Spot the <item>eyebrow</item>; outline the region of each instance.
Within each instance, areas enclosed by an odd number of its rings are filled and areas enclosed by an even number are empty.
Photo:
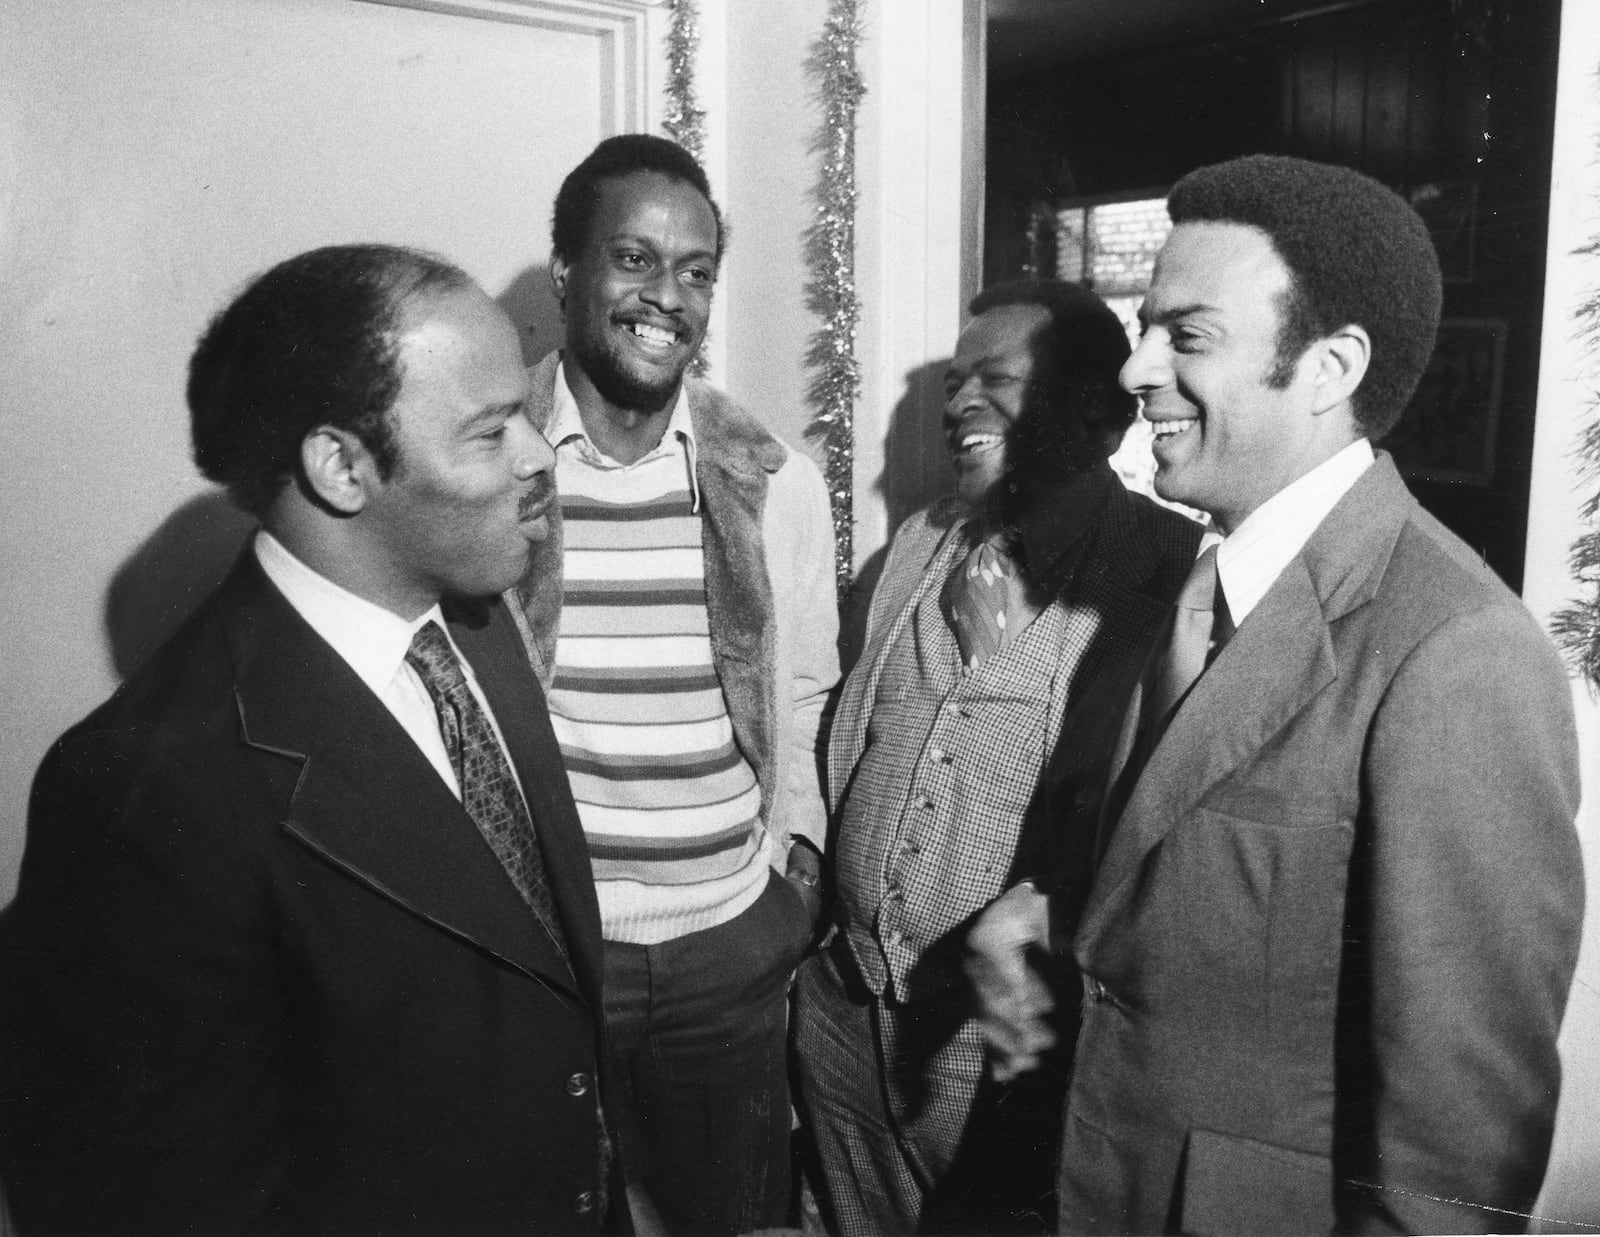
[[[971,373],[988,368],[1006,368],[1009,363],[1005,355],[987,354],[973,360],[969,366],[961,367],[953,359],[946,369],[946,377],[959,372]]]
[[[471,431],[482,425],[509,418],[523,412],[526,407],[526,399],[487,406],[472,414],[463,425],[464,430]]]
[[[1204,303],[1196,303],[1174,306],[1163,309],[1153,315],[1148,312],[1148,301],[1141,305],[1137,315],[1139,322],[1146,327],[1154,325],[1164,326],[1178,319],[1190,316],[1214,311],[1214,307]]]
[[[647,249],[654,253],[659,253],[660,249],[656,242],[648,237],[631,233],[617,233],[608,238],[606,243],[613,246],[626,245]],[[677,261],[701,260],[715,264],[715,249],[702,249],[691,251],[679,257]]]

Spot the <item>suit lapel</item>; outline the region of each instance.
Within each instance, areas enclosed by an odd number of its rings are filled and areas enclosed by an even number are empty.
[[[843,690],[828,748],[829,787],[831,808],[839,808],[850,778],[863,751],[867,729],[888,651],[901,636],[913,613],[931,588],[942,587],[964,522],[959,521],[931,541],[929,553],[910,555],[879,581],[878,593],[888,599],[881,610],[875,595],[871,613],[873,620],[865,649]]]
[[[1154,749],[1113,832],[1085,916],[1085,933],[1091,933],[1106,902],[1133,876],[1144,856],[1224,778],[1279,731],[1337,676],[1325,613],[1302,560],[1293,561],[1216,661],[1195,684]]]
[[[600,939],[601,927],[589,855],[543,694],[525,658],[521,658],[506,606],[468,609],[452,607],[448,614],[452,637],[473,667],[479,685],[496,719],[517,773],[539,840],[546,873],[562,923],[574,971],[588,997],[599,1006],[600,960],[595,944]]]
[[[1257,752],[1339,676],[1330,626],[1370,600],[1386,569],[1401,526],[1415,505],[1387,455],[1380,452],[1375,463],[1329,514],[1181,704],[1143,769],[1126,770],[1137,781],[1111,832],[1085,914],[1079,940],[1089,942],[1105,927],[1113,908],[1148,855],[1177,823],[1187,817],[1215,786]],[[1125,723],[1118,752],[1125,756],[1129,729],[1138,722],[1137,697]]]
[[[352,671],[272,587],[248,549],[219,599],[219,614],[235,657],[236,691],[242,739],[247,745],[301,761],[300,774],[281,824],[289,834],[358,881],[442,929],[475,944],[544,983],[573,992],[571,974],[554,943],[530,913],[476,827],[398,722]]]

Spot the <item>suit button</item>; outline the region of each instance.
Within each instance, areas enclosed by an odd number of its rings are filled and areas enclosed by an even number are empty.
[[[591,1086],[591,1076],[585,1073],[580,1072],[572,1074],[566,1081],[565,1090],[570,1096],[579,1097],[586,1095],[589,1091]]]
[[[579,1215],[587,1215],[594,1210],[596,1202],[596,1194],[592,1191],[586,1190],[581,1192],[574,1198],[573,1206],[575,1213]]]
[[[1104,987],[1098,980],[1090,976],[1085,976],[1084,984],[1086,997],[1092,1002],[1097,1003],[1107,999]]]

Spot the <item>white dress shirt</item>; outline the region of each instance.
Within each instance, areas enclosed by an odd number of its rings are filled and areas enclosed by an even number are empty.
[[[437,604],[411,622],[342,588],[303,563],[265,529],[257,529],[253,550],[264,572],[300,616],[333,648],[403,727],[458,800],[461,792],[441,735],[435,706],[419,675],[405,659],[415,633],[430,621],[437,623],[455,651],[469,688],[489,719],[504,752],[504,738],[476,680],[472,667],[456,648]]]
[[[1287,565],[1297,556],[1323,520],[1373,463],[1375,456],[1369,440],[1360,438],[1268,499],[1220,543],[1217,560],[1218,574],[1232,621],[1237,628],[1262,599]]]

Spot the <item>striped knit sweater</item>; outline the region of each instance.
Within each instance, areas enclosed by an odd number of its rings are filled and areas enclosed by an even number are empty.
[[[685,443],[670,427],[657,449],[626,468],[602,457],[585,437],[568,438],[558,449],[556,474],[565,531],[564,596],[549,707],[590,849],[606,939],[646,944],[670,939],[730,920],[754,901],[766,879],[771,847],[759,818],[760,794],[754,773],[736,746],[722,690],[713,666],[707,615],[700,517],[694,509]]]

